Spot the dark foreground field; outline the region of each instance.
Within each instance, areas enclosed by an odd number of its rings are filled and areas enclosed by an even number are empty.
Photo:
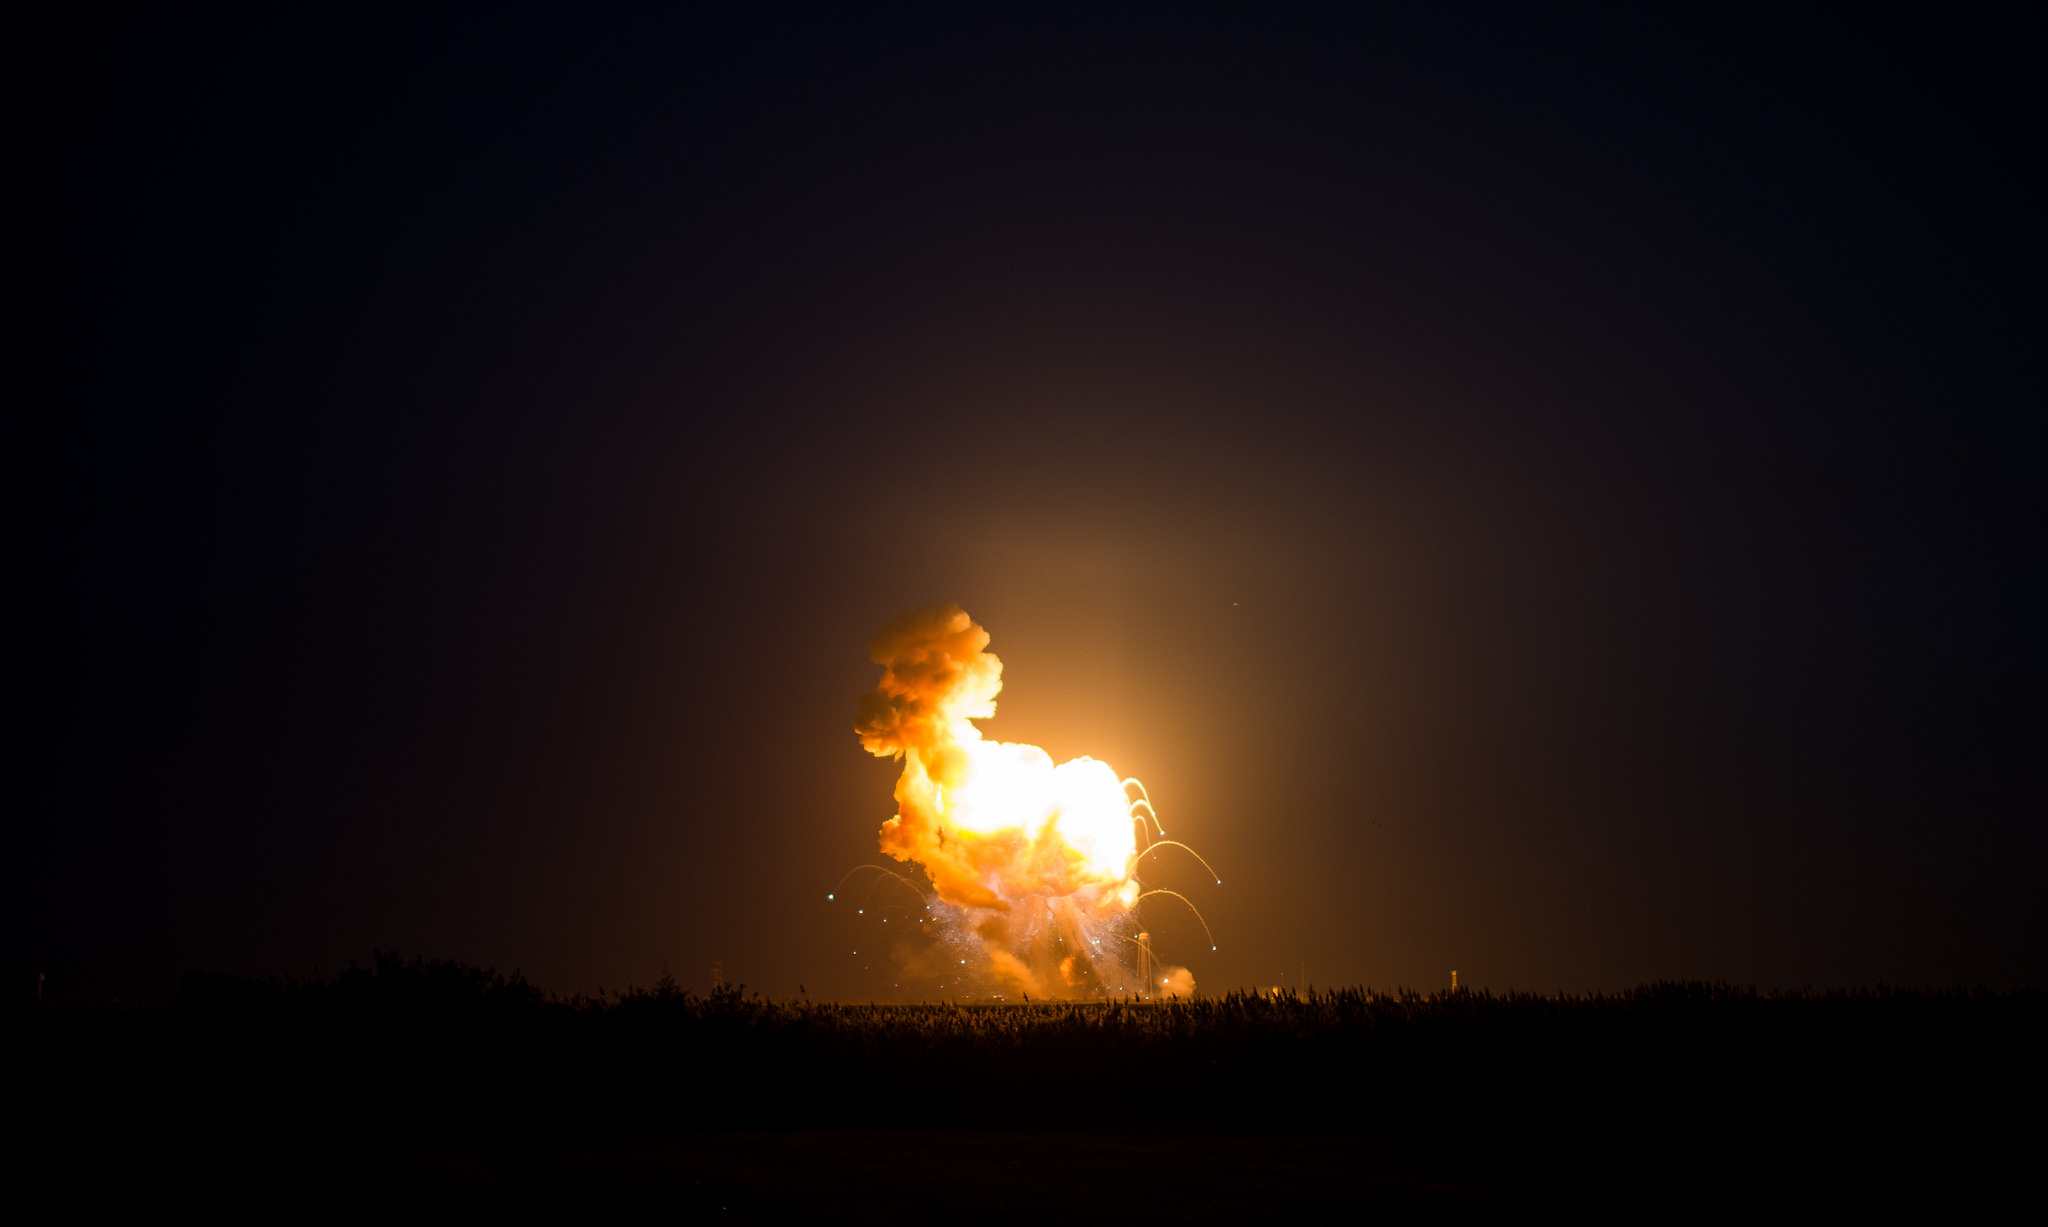
[[[81,1210],[104,1202],[302,1217],[379,1214],[892,1221],[917,1213],[1002,1221],[1072,1213],[1234,1220],[1511,1207],[1637,1218],[1784,1206],[1961,1209],[2017,1188],[2040,1154],[2041,1045],[2048,999],[2035,992],[1760,994],[1718,985],[1655,985],[1612,996],[1390,995],[1351,990],[1276,999],[1240,995],[1155,1006],[874,1006],[771,1002],[736,991],[704,999],[663,986],[603,1000],[563,999],[468,966],[385,957],[323,983],[192,976],[168,1009],[14,1008],[4,1016],[17,1182],[58,1190]]]

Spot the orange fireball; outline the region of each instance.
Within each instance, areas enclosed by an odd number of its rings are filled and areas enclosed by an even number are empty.
[[[863,697],[856,731],[871,754],[904,760],[895,793],[899,813],[881,826],[881,849],[896,859],[924,866],[939,899],[965,912],[988,957],[988,970],[1008,987],[1051,995],[1086,995],[1106,987],[1096,968],[1118,968],[1121,935],[1103,926],[1128,914],[1141,892],[1132,870],[1139,851],[1126,784],[1109,765],[1085,756],[1057,765],[1036,745],[986,741],[974,721],[992,717],[1001,684],[1001,660],[986,651],[991,636],[954,603],[903,613],[878,633],[870,645],[871,658],[885,669],[877,688]]]

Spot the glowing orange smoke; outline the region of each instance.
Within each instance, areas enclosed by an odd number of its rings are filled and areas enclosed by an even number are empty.
[[[1050,997],[1096,996],[1125,987],[1122,921],[1141,897],[1133,869],[1139,853],[1126,785],[1109,765],[1085,756],[1056,766],[1038,746],[987,741],[972,721],[994,716],[1002,663],[986,651],[991,636],[954,603],[900,614],[873,638],[869,654],[885,670],[877,688],[863,697],[856,731],[871,754],[904,760],[895,792],[899,813],[881,826],[881,849],[896,859],[924,866],[939,900],[952,907],[984,956],[985,970],[1008,989]],[[1185,995],[1194,984],[1183,968],[1144,976]],[[1132,983],[1130,989],[1150,995],[1159,988]]]

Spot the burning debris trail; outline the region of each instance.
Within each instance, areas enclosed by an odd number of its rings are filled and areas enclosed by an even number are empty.
[[[1138,846],[1139,831],[1160,826],[1142,784],[1087,756],[1056,765],[1038,746],[987,741],[973,722],[994,716],[1002,662],[985,650],[991,636],[954,603],[903,613],[881,630],[870,644],[871,658],[885,670],[877,687],[863,697],[856,731],[870,753],[904,761],[895,792],[899,812],[880,828],[880,849],[897,860],[921,865],[933,886],[929,910],[975,957],[974,964],[950,954],[945,963],[967,966],[1002,990],[1048,998],[1189,994],[1195,985],[1186,968],[1158,966],[1147,948],[1134,975],[1121,952],[1144,890],[1134,873],[1139,859],[1155,846],[1187,846],[1163,839]]]

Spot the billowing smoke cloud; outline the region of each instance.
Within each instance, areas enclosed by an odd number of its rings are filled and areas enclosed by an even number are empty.
[[[1115,770],[1087,756],[1057,765],[1037,746],[987,741],[972,722],[994,716],[1002,663],[986,650],[991,636],[954,603],[903,613],[882,629],[870,644],[871,657],[884,671],[878,686],[863,697],[856,731],[869,752],[905,762],[895,790],[899,813],[881,826],[881,849],[892,857],[923,866],[941,900],[977,938],[988,974],[1006,988],[1053,998],[1101,995],[1130,981],[1119,947],[1127,940],[1120,923],[1137,903],[1141,888],[1131,873],[1138,850],[1131,804]],[[1191,993],[1194,981],[1182,968],[1166,974],[1174,992]]]

